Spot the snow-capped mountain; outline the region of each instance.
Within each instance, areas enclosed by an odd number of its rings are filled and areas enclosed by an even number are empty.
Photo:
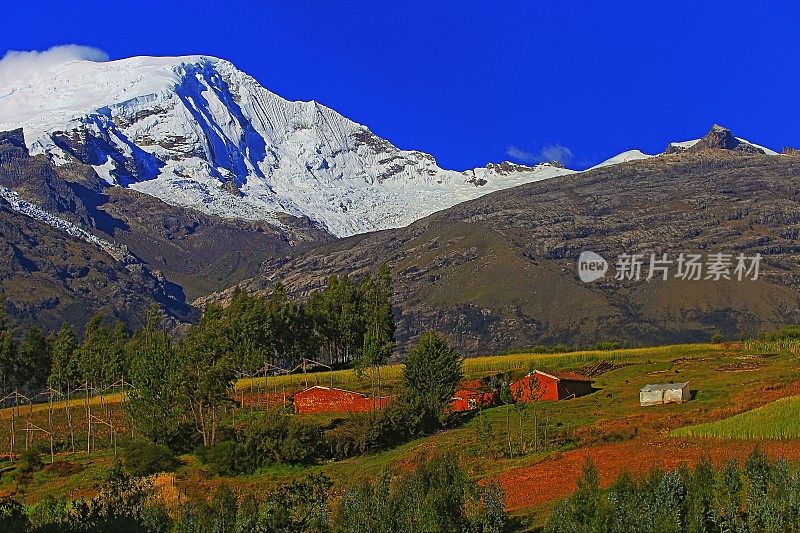
[[[543,164],[530,167],[505,163],[462,172],[441,169],[430,154],[399,149],[365,127],[316,102],[291,102],[263,88],[257,81],[227,61],[202,55],[173,58],[137,57],[110,62],[72,61],[51,66],[45,71],[0,88],[0,131],[23,127],[27,146],[32,154],[45,153],[57,164],[66,164],[75,159],[92,166],[108,184],[133,188],[175,205],[185,206],[225,217],[278,222],[278,213],[308,217],[338,236],[403,226],[427,215],[493,191],[573,172],[555,165]]]

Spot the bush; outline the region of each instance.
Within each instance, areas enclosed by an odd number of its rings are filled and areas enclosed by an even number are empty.
[[[595,343],[594,350],[599,351],[609,351],[621,349],[623,347],[620,342],[612,341],[605,341],[601,342]]]
[[[20,461],[18,467],[18,472],[25,474],[29,474],[41,470],[44,465],[41,455],[41,450],[36,447],[32,447],[20,453]]]
[[[136,477],[140,477],[149,475],[160,472],[166,472],[173,471],[180,463],[175,457],[170,449],[165,445],[148,442],[146,443],[134,443],[128,446],[123,449],[123,462],[125,470],[129,475]]]
[[[723,338],[722,333],[718,332],[713,335],[712,336],[710,340],[711,343],[718,344],[722,343],[724,339]]]
[[[29,521],[25,512],[25,508],[23,504],[13,499],[4,499],[0,501],[0,531],[11,533],[22,532],[28,531],[29,527]]]
[[[195,454],[202,463],[207,466],[212,473],[218,475],[235,475],[241,473],[250,471],[254,469],[249,457],[245,457],[242,450],[236,441],[230,440],[224,440],[212,446],[198,448]]]
[[[296,464],[305,464],[312,463],[319,459],[321,454],[323,438],[322,427],[288,414],[279,409],[266,412],[256,421],[248,426],[238,437],[245,453],[249,456],[254,468],[269,464],[283,463]]]
[[[56,498],[51,495],[49,495],[30,509],[29,515],[32,528],[36,531],[51,531],[68,530],[69,518],[68,505],[65,497]]]
[[[795,340],[800,339],[800,325],[789,325],[767,336],[767,340],[771,341],[790,340]]]
[[[231,433],[228,439],[222,441],[211,447],[200,447],[195,454],[216,474],[231,475],[251,472],[263,466],[271,464],[310,464],[323,458],[325,449],[322,428],[276,409],[264,413],[243,430]]]
[[[325,438],[330,455],[337,460],[356,456],[381,449],[383,445],[383,438],[386,433],[387,415],[386,410],[376,412],[353,414],[334,428],[326,432]]]

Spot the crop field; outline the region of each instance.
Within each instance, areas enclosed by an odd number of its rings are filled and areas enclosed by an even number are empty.
[[[616,363],[651,359],[656,360],[667,360],[674,357],[723,352],[725,347],[715,344],[690,344],[640,348],[635,348],[604,351],[592,350],[551,354],[524,353],[484,356],[465,359],[463,363],[464,376],[468,378],[475,378],[497,373],[511,373],[516,376],[521,375],[537,368],[541,369],[558,370],[582,367],[601,361],[610,361]],[[330,386],[361,391],[369,391],[371,384],[370,372],[366,370],[359,375],[354,369],[315,372],[241,379],[236,384],[236,391],[265,390],[275,393],[284,390],[293,391],[316,385]],[[382,385],[389,388],[397,385],[402,375],[403,364],[392,364],[381,367],[380,376]]]
[[[759,408],[749,411],[718,421],[685,427],[672,431],[671,435],[679,437],[708,437],[732,439],[776,439],[780,440],[800,438],[800,396],[796,396],[778,400]]]

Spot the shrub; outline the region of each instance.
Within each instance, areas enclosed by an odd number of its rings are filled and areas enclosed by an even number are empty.
[[[200,447],[196,452],[197,456],[203,464],[207,466],[212,473],[218,475],[234,475],[254,469],[249,457],[245,457],[242,450],[236,441],[230,440],[226,440],[209,447]]]
[[[711,343],[718,344],[722,343],[724,339],[721,333],[719,332],[718,332],[713,335],[712,336],[710,340]]]
[[[125,470],[129,475],[136,477],[147,476],[161,472],[171,472],[180,465],[180,463],[170,449],[164,445],[149,442],[147,443],[130,445],[124,449],[122,453],[122,459]]]
[[[265,465],[285,463],[290,464],[307,464],[315,462],[322,458],[325,450],[322,428],[309,422],[300,420],[277,409],[265,412],[242,430],[232,432],[228,438],[219,442],[215,446],[198,448],[196,453],[199,459],[215,473],[223,475],[232,475],[251,472]]]
[[[155,473],[172,471],[180,464],[172,452],[167,446],[150,442],[144,443],[135,443],[128,446],[123,449],[123,462],[126,472],[130,475],[136,477],[146,476]]]
[[[18,467],[18,472],[25,474],[29,474],[41,470],[44,465],[41,455],[40,449],[36,447],[32,447],[20,453],[20,461]]]
[[[66,499],[62,497],[58,498],[48,495],[30,510],[29,515],[32,528],[36,531],[51,531],[68,530],[69,516],[68,507]]]
[[[0,530],[4,532],[13,533],[29,531],[29,521],[25,512],[25,508],[23,504],[13,499],[4,499],[0,501]]]
[[[604,341],[596,343],[593,349],[597,351],[606,351],[617,350],[623,347],[620,342],[612,341]]]
[[[323,436],[322,428],[310,422],[299,419],[280,410],[276,409],[264,413],[261,418],[248,425],[246,429],[236,437],[241,443],[244,453],[249,457],[252,469],[268,464],[282,463],[297,464],[312,463],[318,459],[322,448]]]
[[[800,339],[800,325],[789,325],[767,336],[767,340],[773,341],[788,340],[795,340]]]
[[[772,462],[757,449],[747,460],[743,469],[732,459],[721,469],[715,469],[711,462],[704,459],[692,470],[685,466],[669,472],[654,470],[645,479],[635,480],[626,473],[622,473],[606,494],[600,489],[596,470],[588,463],[576,491],[567,499],[557,504],[547,522],[546,530],[571,532],[580,530],[609,531],[796,531],[800,512],[800,471],[791,472],[787,462],[782,459]]]

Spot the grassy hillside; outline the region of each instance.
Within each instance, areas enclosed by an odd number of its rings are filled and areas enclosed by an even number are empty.
[[[449,429],[407,443],[387,451],[315,465],[272,465],[243,476],[219,476],[209,473],[193,454],[180,457],[183,463],[174,476],[176,490],[188,498],[205,498],[214,487],[224,484],[241,494],[250,492],[263,493],[278,484],[315,472],[327,473],[338,488],[380,476],[383,471],[405,468],[416,460],[436,454],[455,455],[474,479],[498,482],[506,492],[506,505],[524,525],[539,524],[552,502],[571,493],[585,458],[590,456],[600,471],[602,483],[607,484],[624,469],[644,474],[654,466],[669,468],[707,456],[719,464],[730,457],[745,458],[757,444],[769,454],[800,461],[800,436],[785,429],[791,422],[790,414],[800,403],[797,399],[780,400],[796,395],[800,372],[796,356],[773,345],[745,346],[738,344],[697,344],[559,354],[516,354],[481,357],[464,361],[465,376],[475,377],[503,371],[518,376],[533,368],[582,370],[600,361],[609,361],[611,369],[595,377],[598,391],[588,396],[561,402],[537,402],[520,411],[506,405],[461,415]],[[84,404],[76,400],[72,408],[77,454],[65,446],[65,410],[62,403],[54,410],[56,440],[62,443],[56,467],[38,473],[23,483],[17,482],[15,464],[0,460],[0,493],[32,503],[47,495],[90,494],[115,459],[110,449],[108,428],[99,428],[91,456],[86,455],[86,420]],[[249,394],[249,387],[294,390],[313,383],[328,384],[333,376],[334,386],[369,390],[369,376],[358,377],[352,370],[244,380],[236,384],[238,393]],[[694,399],[686,404],[639,407],[638,389],[645,384],[689,380]],[[119,426],[122,440],[127,433],[118,403],[110,403],[106,412],[94,402],[91,412],[110,417]],[[10,410],[0,411],[0,453],[6,453],[9,445]],[[387,392],[398,384],[403,367],[393,364],[380,370]],[[695,428],[728,426],[744,429],[711,436],[737,439],[698,438]],[[48,409],[37,405],[31,415],[32,422],[47,429]],[[17,447],[24,444],[22,428],[28,413],[24,406],[17,420]],[[322,424],[333,424],[347,415],[313,415]],[[762,437],[771,437],[783,431],[784,440],[764,441]],[[36,435],[37,443],[46,443],[43,435]],[[249,408],[243,409],[239,416],[248,416]],[[761,433],[745,430],[765,427]]]
[[[744,439],[791,439],[800,438],[800,420],[797,415],[800,410],[800,396],[795,396],[778,400],[767,405],[723,420],[686,427],[672,431],[671,435],[676,436],[727,438]]]

